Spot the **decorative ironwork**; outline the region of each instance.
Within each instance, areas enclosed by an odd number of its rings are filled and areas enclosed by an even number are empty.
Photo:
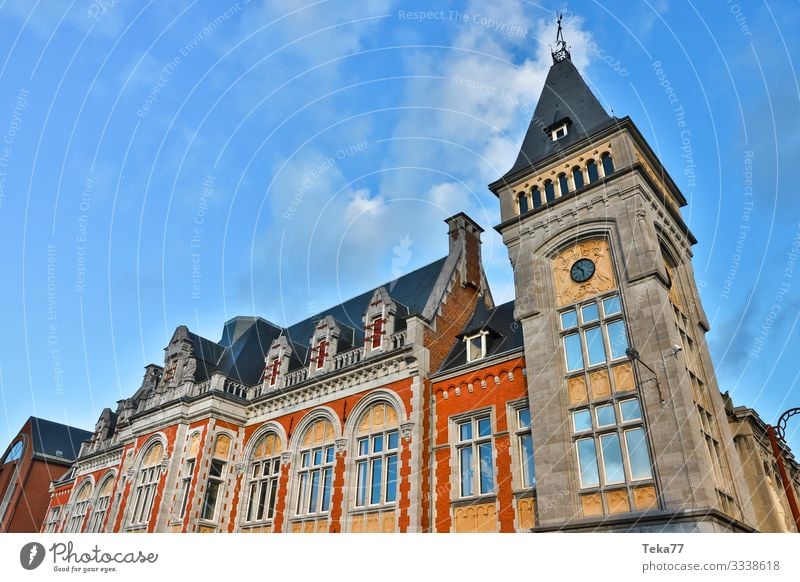
[[[553,49],[550,49],[554,64],[569,58],[571,61],[571,56],[566,43],[563,37],[563,32],[561,24],[563,14],[559,13],[557,20],[558,26],[556,42]]]
[[[800,407],[795,407],[797,408],[792,408],[784,412],[778,420],[775,426],[775,430],[776,434],[780,439],[785,441],[785,430],[788,420],[792,417],[796,415],[800,414]]]

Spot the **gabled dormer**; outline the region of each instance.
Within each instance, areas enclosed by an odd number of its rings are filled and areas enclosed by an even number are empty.
[[[333,370],[333,357],[337,352],[341,328],[332,317],[329,315],[321,319],[317,324],[315,328],[314,333],[309,343],[310,347],[309,354],[309,377],[326,373]]]
[[[265,357],[265,366],[262,378],[262,386],[267,390],[279,389],[285,387],[285,376],[289,369],[290,363],[293,353],[291,346],[285,335],[281,336],[272,341],[271,345]]]
[[[389,342],[391,334],[395,332],[395,320],[397,313],[397,304],[392,299],[385,287],[381,287],[375,290],[363,318],[364,330],[364,356],[367,357],[381,353],[389,349]]]

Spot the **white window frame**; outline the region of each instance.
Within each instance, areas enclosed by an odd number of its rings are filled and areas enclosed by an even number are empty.
[[[61,510],[61,506],[56,506],[51,508],[46,519],[44,528],[43,533],[54,533],[58,524]]]
[[[568,135],[568,125],[565,121],[564,123],[552,129],[551,132],[552,141],[556,141]],[[563,132],[560,136],[559,132]]]
[[[281,456],[279,454],[252,461],[248,466],[248,477],[247,486],[248,496],[244,516],[244,523],[248,525],[252,524],[269,523],[273,522],[279,491],[279,483],[281,471]],[[263,491],[264,503],[261,518],[257,517],[259,503],[257,502],[262,496]]]
[[[101,529],[109,509],[114,490],[114,487],[105,495],[100,496],[103,489],[110,479],[112,481],[116,478],[112,476],[104,479],[98,487],[97,492],[97,497],[93,505],[91,516],[87,524],[86,531],[89,533],[99,533]]]
[[[146,526],[149,522],[151,515],[157,488],[161,474],[161,463],[160,462],[151,466],[139,468],[135,486],[132,507],[132,511],[129,520],[129,526],[134,527]]]
[[[205,490],[203,494],[203,499],[201,507],[200,519],[207,522],[217,522],[219,515],[220,500],[224,495],[224,488],[228,466],[228,462],[224,459],[216,458],[212,458],[209,467]],[[213,501],[213,505],[208,503],[209,490],[215,486],[215,496]],[[215,475],[211,474],[216,464],[219,468],[219,474]],[[207,507],[212,507],[210,518],[207,514]]]
[[[531,447],[533,447],[532,420],[528,427],[521,427],[519,419],[520,412],[527,409],[530,416],[530,406],[526,401],[510,408],[513,415],[514,426],[513,430],[517,461],[519,465],[518,477],[519,483],[521,489],[532,489],[536,487],[535,470],[535,454],[533,460],[533,477],[530,484],[526,483],[527,469],[527,465],[522,441],[525,436],[529,436],[531,440]]]
[[[355,448],[354,453],[355,487],[353,507],[357,510],[394,506],[397,502],[400,478],[399,472],[400,432],[397,426],[395,427],[361,436],[355,438]],[[390,500],[387,499],[388,487],[388,475],[389,461],[393,457],[395,465],[394,498]],[[379,501],[372,501],[372,488],[376,462],[380,460],[379,493]],[[375,452],[374,449],[376,437],[380,437],[382,442],[381,451]],[[394,448],[389,448],[389,437],[393,434],[396,441]],[[362,487],[362,473],[363,477],[364,502],[358,503]],[[361,454],[361,442],[367,443],[367,452]]]
[[[325,444],[310,446],[299,451],[297,455],[295,475],[296,483],[296,492],[294,496],[294,516],[300,518],[328,516],[331,510],[333,498],[333,482],[335,478],[334,469],[336,461],[335,445],[331,442]],[[315,473],[319,475],[317,496],[313,508],[311,508],[311,484]],[[325,483],[326,475],[330,480],[329,485],[330,491],[327,508],[322,508],[325,495]],[[321,462],[317,464],[313,461],[316,451],[321,451]],[[308,463],[305,464],[304,455],[308,455]]]
[[[454,438],[456,460],[455,464],[456,472],[456,485],[454,489],[457,499],[471,499],[495,495],[497,491],[497,484],[493,416],[488,409],[468,416],[464,416],[453,419]],[[480,446],[489,444],[491,451],[491,486],[489,490],[483,491],[481,482]],[[468,448],[472,450],[470,464],[472,490],[468,493],[464,494],[464,484],[462,480],[464,473],[462,465],[462,451]],[[479,436],[478,432],[479,420],[488,419],[489,423],[489,436]],[[461,441],[461,427],[467,424],[471,425],[471,438]]]
[[[84,500],[74,502],[65,528],[65,533],[77,533],[81,532],[86,516],[88,513],[92,495],[90,490],[89,495]],[[91,490],[91,484],[81,484],[80,488],[77,490],[76,499],[85,487],[89,487]]]
[[[486,357],[487,346],[486,345],[486,338],[489,332],[483,331],[479,332],[479,333],[464,337],[463,340],[465,343],[467,363],[471,363],[482,359]],[[480,339],[480,355],[473,358],[471,354],[471,342]]]
[[[183,476],[181,478],[181,489],[180,504],[178,514],[178,519],[182,520],[185,518],[188,507],[188,503],[191,490],[191,484],[193,477],[196,464],[196,460],[193,456],[185,461]]]

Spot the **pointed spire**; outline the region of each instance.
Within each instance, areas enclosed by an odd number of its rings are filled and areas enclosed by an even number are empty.
[[[553,49],[550,49],[554,64],[563,60],[567,59],[571,60],[571,56],[566,43],[563,37],[563,32],[561,24],[563,13],[559,13],[557,20],[558,25],[556,42]]]

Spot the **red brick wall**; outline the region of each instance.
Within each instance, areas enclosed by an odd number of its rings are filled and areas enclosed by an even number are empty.
[[[498,531],[509,532],[514,530],[514,513],[512,488],[510,437],[504,433],[509,427],[506,416],[507,402],[517,401],[527,395],[526,381],[523,375],[524,360],[521,356],[508,361],[467,372],[459,376],[434,383],[433,388],[436,402],[434,435],[436,488],[434,492],[435,514],[434,532],[448,532],[451,528],[451,450],[448,439],[451,417],[479,409],[493,407],[495,423],[493,428],[498,478],[496,484],[498,515]],[[495,377],[500,377],[500,384],[495,384]],[[481,386],[481,381],[485,381],[485,388]],[[472,383],[472,392],[468,389]]]

